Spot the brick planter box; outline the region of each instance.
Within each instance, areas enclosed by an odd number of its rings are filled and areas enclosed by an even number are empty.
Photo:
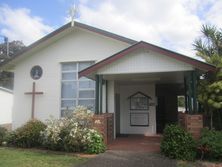
[[[183,113],[179,113],[178,117],[179,121],[179,124],[183,127],[189,132],[190,132],[195,139],[199,139],[201,132],[201,131],[203,127],[203,115],[198,114],[192,115]]]
[[[114,118],[113,120],[114,115],[111,113],[106,113],[104,114],[98,115],[94,115],[93,120],[93,127],[99,131],[103,136],[105,144],[107,144],[111,143],[114,139]]]

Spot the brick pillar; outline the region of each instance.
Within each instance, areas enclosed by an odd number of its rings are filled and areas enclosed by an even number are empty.
[[[105,113],[107,114],[95,115],[94,114],[93,121],[93,127],[100,132],[103,136],[105,144],[109,144],[114,138],[114,131],[113,114],[111,113]]]
[[[197,114],[193,115],[181,113],[179,115],[179,124],[185,128],[189,133],[191,133],[194,138],[197,139],[200,137],[201,131],[203,127],[203,115]]]
[[[185,118],[186,114],[181,112],[178,112],[178,121],[179,125],[182,125],[180,126],[185,127]]]

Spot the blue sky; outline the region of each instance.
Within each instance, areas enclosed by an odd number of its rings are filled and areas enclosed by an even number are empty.
[[[42,18],[44,18],[44,22],[47,24],[52,25],[60,25],[64,23],[64,19],[67,15],[67,12],[69,8],[73,3],[74,1],[72,0],[2,0],[0,1],[1,3],[0,4],[5,4],[11,7],[12,8],[18,9],[19,8],[26,8],[31,10],[31,14],[34,16],[38,16]],[[76,2],[78,3],[78,1],[75,1]]]
[[[68,14],[68,10],[73,3],[77,2],[79,11],[77,20],[81,22],[125,36],[139,41],[142,40],[182,53],[188,55],[193,56],[194,52],[192,47],[192,43],[196,38],[200,36],[200,29],[202,24],[212,24],[222,28],[222,17],[221,13],[222,9],[222,1],[220,0],[165,0],[107,0],[26,0],[0,0],[0,34],[3,35],[8,36],[10,40],[21,40],[27,45],[28,45],[47,34],[69,21]]]

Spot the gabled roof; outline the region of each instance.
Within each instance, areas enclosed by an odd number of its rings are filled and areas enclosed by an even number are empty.
[[[106,65],[110,64],[126,56],[130,53],[136,50],[143,48],[156,52],[161,54],[175,59],[179,61],[184,62],[193,66],[198,69],[206,71],[215,71],[216,69],[216,67],[212,65],[186,56],[160,47],[143,41],[141,41],[137,43],[115,54],[93,65],[79,72],[79,77],[86,76],[92,73],[105,66]]]
[[[71,22],[68,23],[52,32],[40,39],[33,43],[27,47],[26,47],[13,57],[13,58],[6,61],[0,64],[0,67],[2,67],[15,59],[22,56],[23,55],[29,51],[30,51],[38,46],[44,42],[49,40],[53,37],[56,36],[61,33],[65,31],[70,28],[72,28],[71,26]],[[133,44],[137,43],[137,41],[121,36],[104,30],[87,25],[79,22],[75,22],[74,25],[74,27],[82,28],[82,29],[90,31],[104,36],[107,37],[115,39],[129,44]]]

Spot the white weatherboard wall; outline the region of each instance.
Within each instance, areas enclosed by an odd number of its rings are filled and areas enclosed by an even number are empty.
[[[128,98],[130,96],[133,94],[137,93],[139,91],[149,96],[154,100],[155,98],[155,84],[150,83],[148,84],[142,84],[124,85],[120,85],[119,89],[120,91],[120,133],[123,134],[138,134],[151,135],[156,134],[156,110],[155,106],[150,106],[149,109],[148,114],[149,112],[149,126],[139,127],[141,126],[130,126],[130,102]],[[140,112],[148,112],[146,111],[139,111]],[[134,111],[134,112],[138,112],[138,111]]]
[[[13,94],[0,88],[0,125],[3,124],[8,124],[12,123],[12,112],[13,98]]]
[[[193,70],[193,67],[190,65],[177,60],[164,55],[161,55],[155,52],[143,50],[139,50],[133,52],[118,60],[98,70],[98,74],[119,74],[138,73],[142,73],[163,72],[167,72],[184,71],[188,71]]]
[[[91,32],[77,28],[75,30],[57,41],[34,53],[25,59],[16,64],[15,70],[14,87],[14,94],[13,119],[13,129],[17,128],[26,122],[31,118],[31,95],[25,95],[24,92],[31,91],[32,87],[32,82],[34,81],[30,76],[30,72],[31,68],[35,65],[40,65],[43,70],[43,75],[40,79],[35,81],[36,83],[36,90],[45,92],[43,93],[45,94],[36,96],[35,114],[35,118],[39,119],[43,121],[48,118],[52,115],[56,118],[59,118],[61,113],[60,111],[61,81],[61,63],[64,62],[92,61],[99,61],[129,46],[129,44],[122,42]]]

